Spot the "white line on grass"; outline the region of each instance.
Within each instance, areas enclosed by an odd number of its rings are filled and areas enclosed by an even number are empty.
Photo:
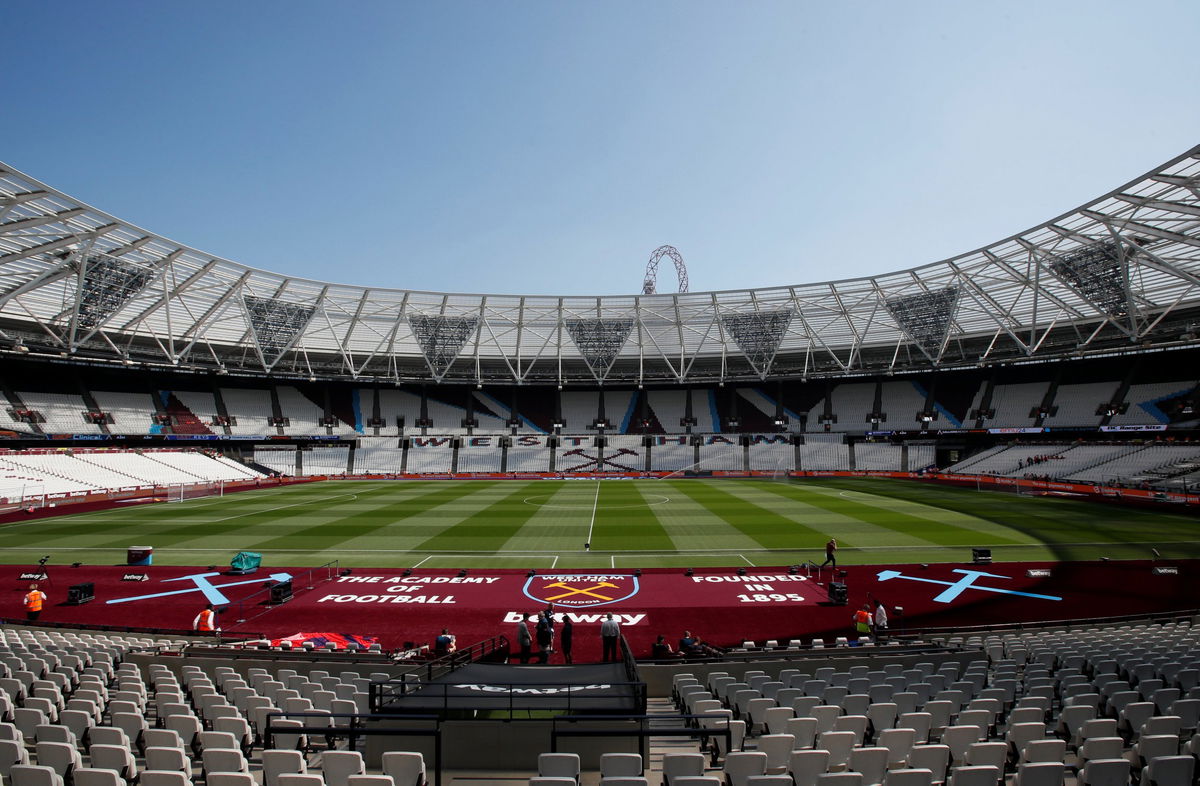
[[[559,559],[559,555],[555,554],[552,562],[551,567],[552,570],[556,568]]]
[[[592,536],[597,509],[601,481],[597,480],[596,483],[596,489],[589,527],[587,537],[585,541],[586,544],[590,544],[592,540]]]
[[[615,565],[615,554],[610,556],[610,567],[615,570],[616,566]]]
[[[413,566],[413,568],[419,567],[435,555],[430,554],[425,557]]]
[[[755,566],[755,563],[751,562],[744,554],[739,554],[739,555],[745,562],[751,566]]]

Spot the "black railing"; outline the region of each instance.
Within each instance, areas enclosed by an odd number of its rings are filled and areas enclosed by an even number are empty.
[[[267,586],[254,593],[224,606],[219,610],[222,615],[228,614],[234,616],[236,626],[254,620],[270,611],[276,604],[271,602],[272,586]],[[292,576],[290,580],[293,586],[293,596],[303,590],[311,590],[319,583],[327,582],[337,577],[339,570],[339,560],[334,560]],[[253,610],[259,606],[265,606],[255,614]]]
[[[413,708],[415,712],[436,712],[449,713],[452,709],[481,710],[505,713],[511,720],[518,713],[546,712],[587,713],[604,716],[604,707],[613,707],[614,699],[625,688],[634,708],[644,709],[647,705],[647,688],[644,682],[606,682],[604,691],[592,690],[590,695],[581,695],[586,689],[578,683],[537,681],[521,682],[490,682],[481,686],[479,695],[463,702],[461,707],[452,706],[452,702],[465,698],[460,694],[452,695],[452,691],[461,689],[448,682],[424,682],[403,674],[400,679],[371,683],[369,708],[373,714],[409,717],[396,703],[421,693],[421,703]]]
[[[263,733],[265,749],[273,748],[273,735],[278,734],[292,734],[319,735],[331,739],[347,738],[348,750],[355,751],[358,736],[391,736],[432,737],[434,746],[433,785],[439,786],[442,767],[442,734],[439,717],[435,715],[412,715],[402,716],[405,722],[417,720],[432,722],[433,728],[418,728],[377,725],[398,721],[397,716],[387,716],[313,712],[309,713],[267,713]],[[326,722],[321,723],[280,726],[275,720],[292,720],[311,718]],[[333,721],[339,718],[349,719],[347,723],[339,724]]]
[[[551,736],[551,752],[558,752],[558,739],[577,737],[637,737],[639,749],[643,761],[648,762],[647,740],[652,737],[675,737],[700,738],[705,743],[711,738],[724,738],[726,751],[731,750],[732,734],[728,724],[710,727],[688,725],[688,721],[700,722],[704,718],[724,717],[707,714],[690,714],[669,716],[637,714],[633,715],[560,715],[552,719]],[[648,726],[650,722],[660,722],[680,720],[681,726]],[[715,746],[712,752],[712,765],[716,765],[719,759],[719,751]],[[637,722],[636,729],[630,726],[631,722]],[[614,727],[615,723],[625,724]]]

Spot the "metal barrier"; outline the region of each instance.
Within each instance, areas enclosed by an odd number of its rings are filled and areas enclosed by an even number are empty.
[[[367,721],[380,722],[395,722],[401,719],[396,716],[386,716],[319,712],[297,713],[281,713],[267,713],[263,733],[264,749],[273,748],[273,735],[277,733],[321,735],[330,738],[347,737],[349,751],[356,751],[356,737],[361,736],[393,736],[432,737],[434,745],[433,784],[439,786],[442,767],[442,734],[439,717],[435,715],[413,715],[403,716],[402,721],[431,721],[434,728],[418,729],[403,727],[368,727],[364,725]],[[309,725],[302,722],[300,726],[281,726],[274,723],[276,719],[293,720],[301,718],[318,718],[329,722],[322,725]],[[349,724],[338,725],[332,722],[335,718],[349,718]]]
[[[235,624],[241,624],[254,620],[270,611],[275,605],[268,602],[262,610],[251,616],[251,610],[270,598],[271,588],[267,586],[252,594],[220,609],[222,614],[232,614],[236,620]],[[329,582],[339,574],[339,560],[334,560],[292,576],[294,592],[298,593],[301,589],[312,590],[318,582]]]
[[[523,682],[488,682],[489,700],[507,700],[506,706],[489,705],[486,709],[506,713],[511,720],[518,712],[544,711],[565,711],[569,713],[587,710],[589,704],[613,703],[612,692],[587,696],[577,695],[577,683],[560,683],[541,681]],[[388,704],[420,691],[433,700],[434,707],[421,707],[422,712],[435,711],[448,712],[452,709],[450,691],[456,687],[449,683],[433,683],[404,679],[412,675],[402,675],[400,679],[383,682],[372,682],[368,705],[372,713],[392,717],[412,717],[405,714],[388,711]],[[613,690],[629,688],[634,706],[642,710],[647,706],[647,688],[645,682],[615,682],[606,684]],[[553,706],[547,701],[536,707],[516,706],[517,700],[530,698],[530,694],[548,698],[543,692],[550,688],[564,688],[562,692],[553,696],[558,706]],[[595,716],[602,716],[603,712],[596,712]],[[477,707],[461,709],[482,709]]]
[[[688,721],[722,716],[699,714],[653,716],[643,715],[564,715],[552,718],[551,739],[551,752],[558,752],[558,739],[565,737],[637,737],[640,753],[644,762],[648,762],[647,741],[650,737],[700,737],[704,741],[714,737],[723,737],[725,741],[725,750],[729,751],[732,741],[732,735],[728,724],[718,727],[689,726],[661,727],[648,728],[647,723],[651,721],[675,720]],[[629,722],[638,721],[638,728],[560,728],[560,724]],[[714,767],[720,759],[715,747],[711,754]]]

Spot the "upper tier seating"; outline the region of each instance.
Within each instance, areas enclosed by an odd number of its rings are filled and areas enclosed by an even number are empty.
[[[19,391],[19,396],[27,408],[41,414],[44,420],[40,425],[44,433],[91,434],[104,433],[99,424],[88,421],[85,415],[90,410],[81,395],[73,394],[29,392]]]
[[[886,429],[899,430],[913,429],[919,425],[918,414],[925,409],[927,393],[914,382],[906,381],[890,381],[881,383],[881,410],[887,416]],[[941,427],[950,427],[950,423]]]
[[[984,421],[985,427],[993,428],[1030,427],[1034,425],[1035,420],[1030,414],[1033,409],[1041,405],[1049,388],[1049,382],[1014,384],[999,384],[994,386],[991,401],[991,409],[994,413],[994,417]],[[972,405],[973,410],[978,409],[980,398],[983,392],[982,388],[976,400]]]
[[[1157,406],[1158,402],[1188,393],[1197,386],[1194,380],[1187,381],[1135,384],[1131,385],[1125,397],[1125,401],[1128,405],[1126,413],[1114,415],[1110,421],[1110,425],[1142,425],[1165,424],[1170,422],[1170,417]]]
[[[1099,407],[1106,403],[1110,402],[1119,385],[1118,381],[1109,382],[1076,384],[1062,384],[1057,387],[1053,405],[1056,409],[1055,414],[1047,415],[1042,425],[1056,427],[1077,426],[1082,427],[1095,427],[1100,424],[1101,416],[1096,414]]]
[[[324,414],[324,409],[316,404],[294,387],[286,386],[277,386],[276,391],[282,416],[288,420],[283,432],[290,435],[322,435],[327,433],[327,428],[321,424]]]
[[[269,425],[270,419],[274,417],[271,403],[270,392],[266,390],[231,388],[221,388],[220,394],[227,413],[233,420],[230,425],[230,433],[242,435],[268,435],[276,433],[276,427]]]
[[[830,430],[834,432],[852,432],[861,433],[871,428],[871,424],[866,420],[867,416],[874,409],[875,383],[845,383],[836,385],[830,391],[831,411],[838,421],[830,425]],[[824,402],[820,402],[809,411],[807,422],[810,429],[818,427],[825,409]]]
[[[109,430],[115,434],[137,434],[158,433],[162,432],[162,426],[154,422],[155,409],[153,397],[148,393],[133,393],[94,391],[92,395],[101,411],[110,416]]]

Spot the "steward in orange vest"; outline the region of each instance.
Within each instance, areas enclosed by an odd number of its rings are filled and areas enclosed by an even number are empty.
[[[869,607],[865,606],[854,613],[854,622],[856,631],[860,634],[866,634],[870,633],[872,619]]]
[[[193,622],[193,630],[200,633],[211,633],[219,630],[216,625],[216,614],[211,603],[197,615]]]
[[[44,593],[38,590],[38,585],[35,583],[30,585],[29,592],[23,597],[23,603],[27,613],[27,619],[31,621],[37,620],[42,610],[44,602],[47,597]]]

